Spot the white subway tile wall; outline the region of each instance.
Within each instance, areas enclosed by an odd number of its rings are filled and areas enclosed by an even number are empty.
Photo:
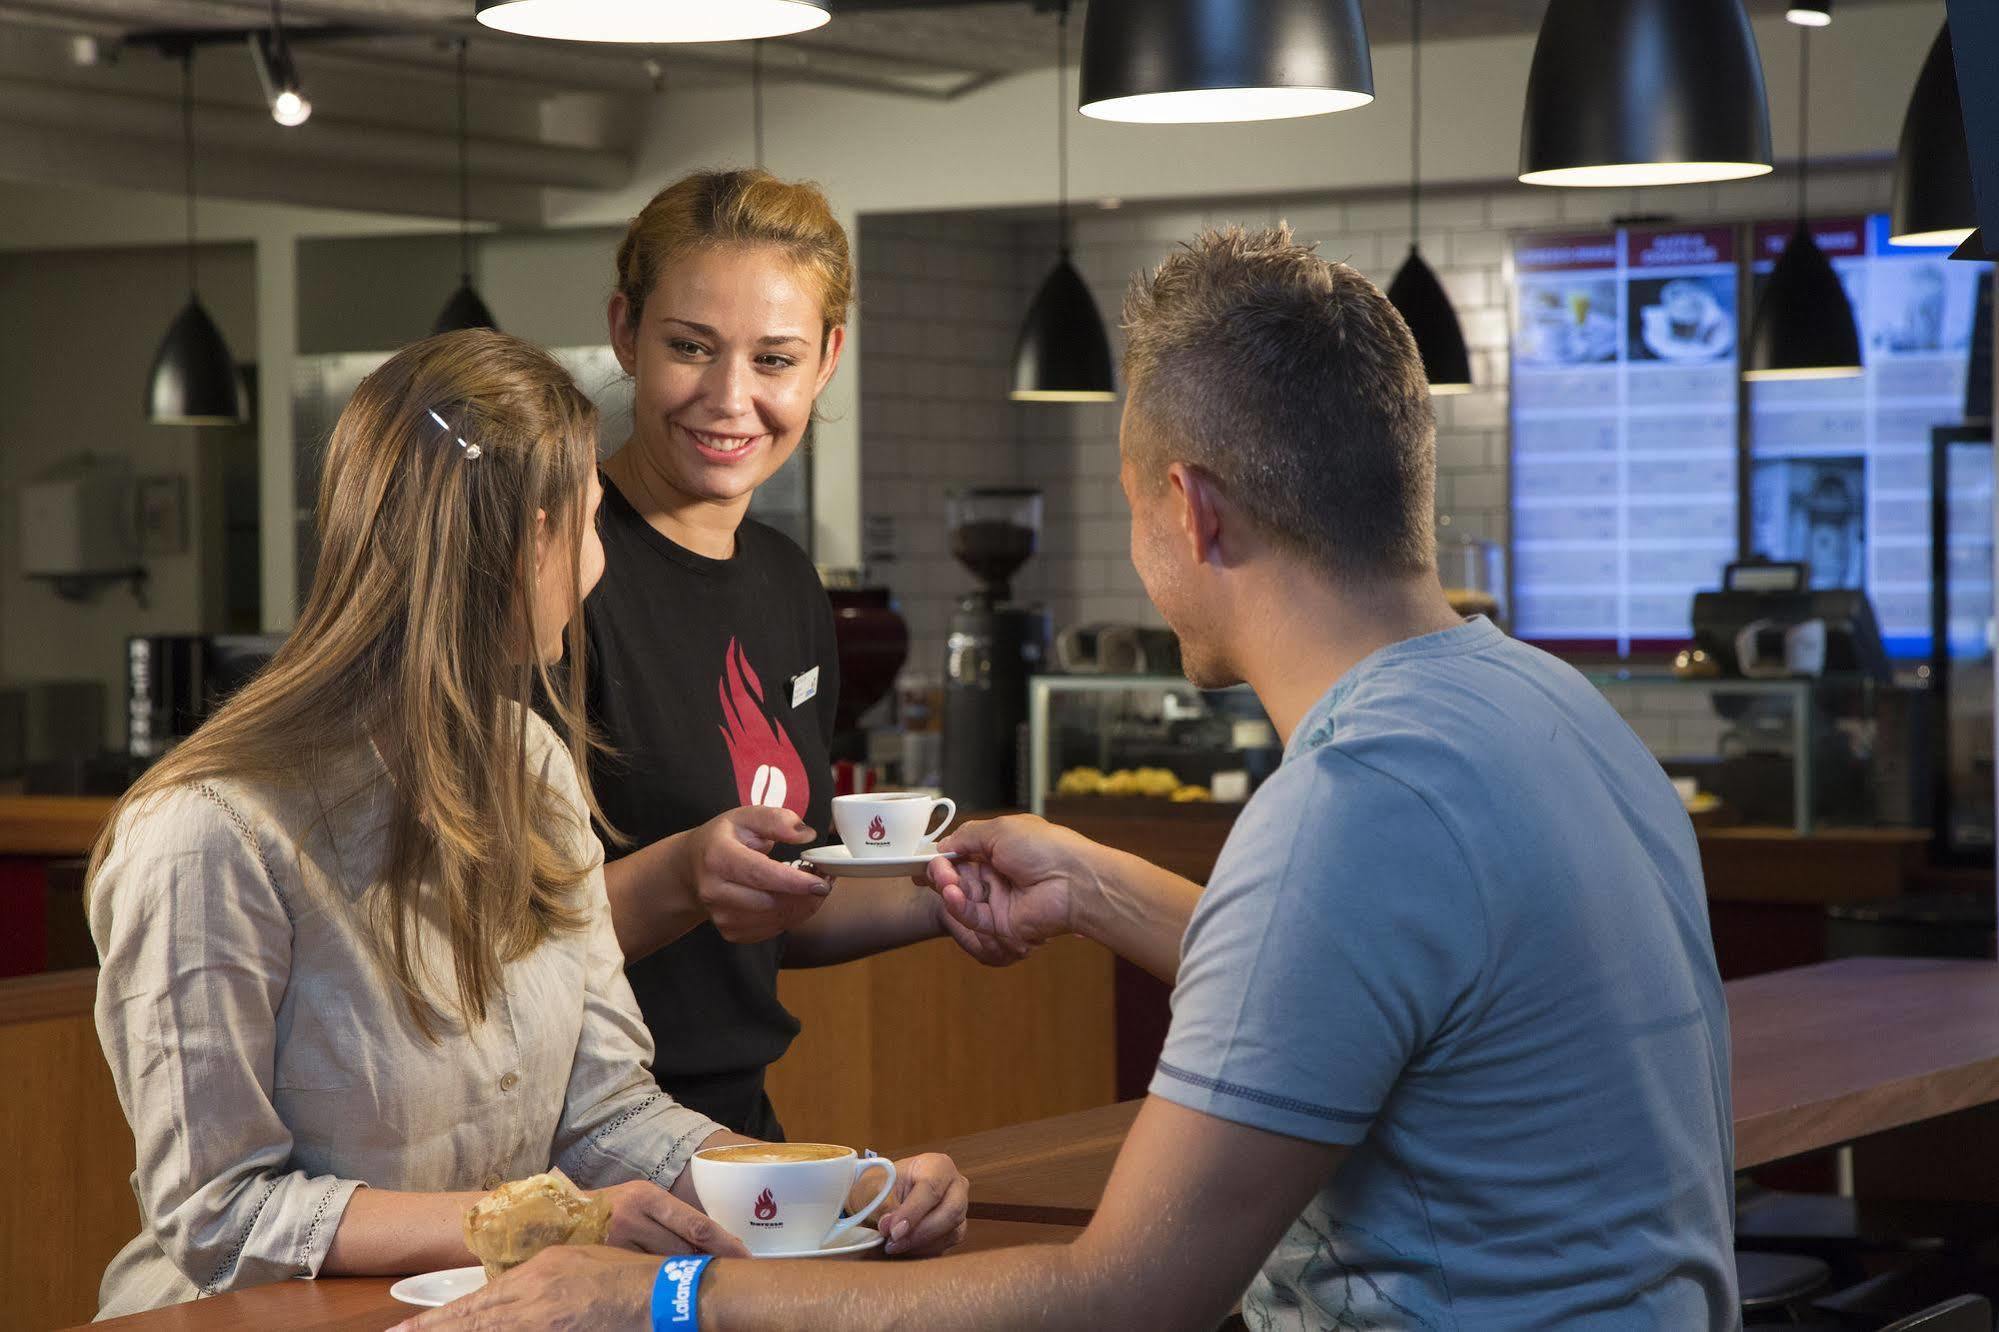
[[[892,559],[873,562],[870,571],[895,591],[913,632],[910,670],[936,675],[952,602],[971,582],[945,552],[942,497],[954,484],[1039,484],[1047,495],[1043,548],[1016,582],[1016,594],[1046,603],[1057,626],[1110,619],[1159,624],[1126,553],[1127,514],[1117,479],[1118,405],[1013,404],[1005,396],[1019,319],[1054,258],[1056,231],[1046,222],[1010,222],[955,215],[865,217],[860,224],[863,513],[873,533],[892,529]],[[1438,399],[1438,505],[1458,529],[1505,543],[1508,536],[1507,395],[1510,236],[1516,232],[1656,215],[1682,223],[1779,218],[1796,205],[1795,179],[1781,178],[1661,190],[1553,190],[1518,186],[1434,191],[1421,206],[1421,248],[1452,294],[1473,359],[1476,388],[1469,394]],[[1376,194],[1349,198],[1252,199],[1079,214],[1074,227],[1073,258],[1095,295],[1120,355],[1119,308],[1128,281],[1207,225],[1290,223],[1296,233],[1385,287],[1409,250],[1408,200]],[[1810,188],[1815,212],[1884,210],[1892,181],[1886,166],[1819,171]],[[1660,752],[1695,752],[1711,743],[1711,721],[1620,698],[1628,717]]]

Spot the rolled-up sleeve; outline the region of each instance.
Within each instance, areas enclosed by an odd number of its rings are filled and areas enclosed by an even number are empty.
[[[623,971],[623,963],[603,897],[601,871],[592,872],[598,908],[588,936],[588,969],[582,1026],[555,1145],[555,1162],[583,1187],[600,1187],[642,1177],[670,1188],[702,1142],[722,1127],[702,1114],[678,1104],[658,1087],[649,1071],[653,1046]]]
[[[272,1101],[277,1018],[290,970],[293,928],[285,905],[259,857],[221,808],[197,796],[174,795],[154,809],[130,818],[92,890],[92,927],[101,959],[95,1021],[137,1149],[136,1189],[144,1224],[167,1257],[204,1295],[319,1272],[356,1181],[288,1169],[293,1140]]]
[[[582,1187],[602,1187],[643,1177],[670,1188],[703,1141],[723,1126],[671,1099],[649,1073],[654,1046],[624,972],[625,961],[614,931],[602,872],[603,846],[589,828],[588,813],[571,759],[547,727],[536,720],[547,748],[543,778],[575,809],[580,854],[591,862],[580,892],[593,913],[584,938],[585,978],[582,1021],[560,1121],[553,1146],[554,1162]]]

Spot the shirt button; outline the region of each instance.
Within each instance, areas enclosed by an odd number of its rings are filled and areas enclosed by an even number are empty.
[[[501,1090],[510,1092],[517,1086],[520,1080],[517,1072],[510,1071],[502,1076],[499,1083]]]
[[[482,1187],[488,1191],[494,1190],[500,1187],[504,1179],[497,1173],[490,1173],[483,1182]]]

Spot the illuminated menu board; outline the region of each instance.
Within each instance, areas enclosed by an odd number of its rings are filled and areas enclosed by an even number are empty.
[[[1961,422],[1978,283],[1986,265],[1949,261],[1949,250],[1890,246],[1886,216],[1815,220],[1812,232],[1847,287],[1862,337],[1865,373],[1848,379],[1760,382],[1749,385],[1750,549],[1774,558],[1808,561],[1813,587],[1867,590],[1891,657],[1926,657],[1930,646],[1930,457],[1932,428]],[[1795,227],[1794,222],[1756,226],[1753,271],[1760,285]]]
[[[1511,377],[1511,461],[1515,633],[1560,651],[1668,650],[1689,638],[1692,594],[1717,585],[1723,568],[1737,553],[1737,279],[1736,228],[1631,228],[1594,234],[1521,238],[1514,248],[1516,310]]]

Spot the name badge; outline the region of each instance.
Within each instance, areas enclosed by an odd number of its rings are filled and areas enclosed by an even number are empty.
[[[820,670],[815,666],[807,671],[793,677],[791,682],[792,708],[798,707],[817,696]]]

